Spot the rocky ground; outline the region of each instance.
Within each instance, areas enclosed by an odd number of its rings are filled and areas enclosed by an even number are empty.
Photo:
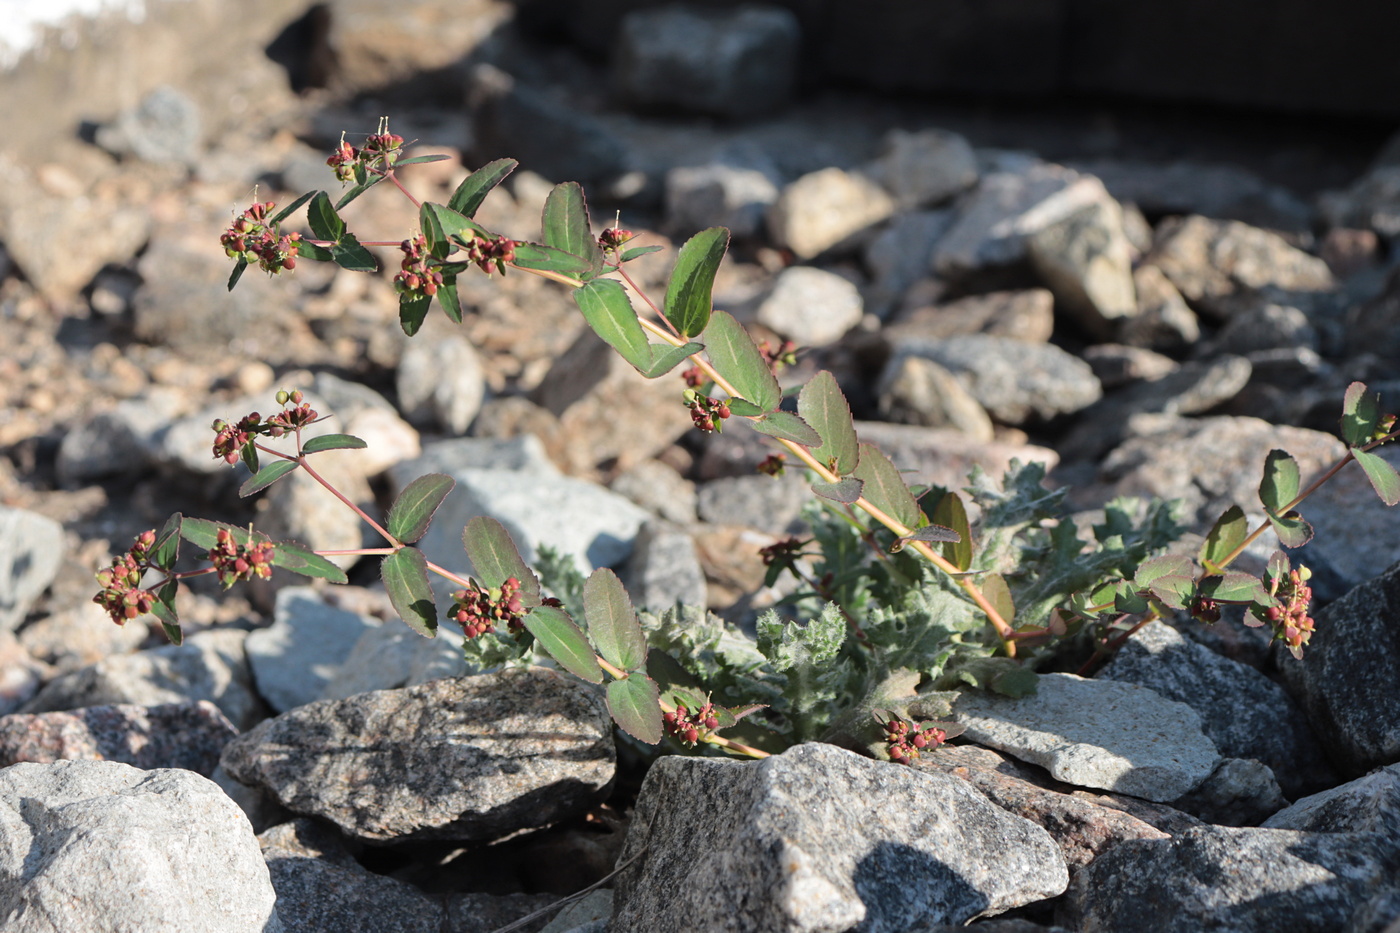
[[[527,275],[463,277],[464,325],[435,319],[412,341],[397,329],[396,250],[376,249],[385,272],[368,276],[306,262],[274,280],[250,272],[231,294],[219,234],[246,204],[337,185],[323,161],[344,130],[354,142],[390,112],[392,130],[449,159],[402,173],[419,195],[442,201],[472,166],[509,154],[523,166],[477,215],[491,229],[530,239],[552,182],[585,181],[597,224],[614,217],[663,251],[636,262],[637,276],[659,293],[677,242],[711,224],[735,232],[715,299],[760,335],[805,348],[785,380],[831,369],[855,408],[860,432],[921,481],[956,486],[975,462],[995,472],[1013,458],[1044,460],[1085,516],[1118,494],[1181,498],[1197,534],[1233,502],[1262,519],[1255,492],[1264,455],[1281,446],[1314,474],[1344,453],[1335,433],[1343,390],[1357,379],[1400,401],[1400,286],[1390,242],[1400,231],[1400,147],[1367,126],[1319,139],[1285,124],[1158,112],[1032,113],[797,90],[788,20],[773,12],[734,21],[709,39],[696,23],[635,16],[609,70],[499,25],[461,62],[420,61],[373,95],[354,85],[372,62],[404,58],[393,22],[333,26],[340,67],[316,80],[249,59],[257,105],[218,111],[169,86],[38,156],[5,155],[0,238],[0,766],[1,817],[0,900],[19,927],[93,929],[116,910],[146,930],[493,930],[627,865],[634,866],[547,929],[933,930],[1014,909],[993,930],[1397,929],[1400,789],[1396,699],[1400,526],[1353,467],[1309,503],[1319,631],[1301,664],[1239,626],[1149,625],[1095,681],[1047,675],[1034,702],[964,702],[965,742],[908,769],[813,744],[758,765],[669,757],[642,779],[595,694],[543,670],[466,678],[452,637],[423,641],[395,620],[370,565],[344,559],[352,585],[320,590],[281,580],[228,593],[196,584],[182,594],[183,647],[141,623],[115,627],[92,601],[94,572],[174,511],[259,527],[328,550],[373,544],[351,515],[298,475],[251,501],[235,496],[242,474],[210,456],[212,420],[270,408],[277,388],[298,388],[370,449],[323,455],[324,471],[353,500],[378,510],[418,474],[445,471],[458,483],[423,546],[433,560],[460,565],[459,526],[478,513],[508,522],[529,557],[541,543],[622,574],[638,604],[702,603],[737,620],[772,601],[756,551],[797,526],[805,486],[753,474],[766,449],[751,432],[696,433],[671,378],[645,382],[588,333],[564,290]],[[363,239],[399,240],[414,230],[416,211],[385,184],[344,212]],[[82,864],[121,842],[144,856],[79,889]],[[155,909],[126,895],[162,871]],[[42,818],[17,802],[44,799]]]

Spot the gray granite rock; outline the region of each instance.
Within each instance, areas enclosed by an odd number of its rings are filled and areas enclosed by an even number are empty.
[[[1119,845],[1077,874],[1056,919],[1069,929],[1090,931],[1131,930],[1143,933],[1194,933],[1201,930],[1226,930],[1250,933],[1277,930],[1318,931],[1381,929],[1383,925],[1363,921],[1373,899],[1396,894],[1400,854],[1393,839],[1376,834],[1328,834],[1272,829],[1202,826],[1187,830],[1173,839],[1130,841]]]
[[[329,819],[352,837],[378,844],[421,839],[475,840],[499,837],[522,828],[541,826],[581,812],[605,797],[615,771],[611,723],[599,693],[553,670],[534,669],[432,681],[418,686],[359,694],[343,700],[322,700],[285,713],[242,735],[226,748],[221,764],[236,780],[266,788],[291,812]]]
[[[652,9],[640,8],[624,16],[612,48],[612,86],[623,100],[640,109],[673,112],[677,109],[728,117],[751,117],[775,110],[787,103],[796,86],[800,34],[797,18],[788,9],[767,5],[745,5],[734,8],[712,8],[701,5],[669,4]]]
[[[49,676],[68,673],[97,662],[109,656],[127,654],[140,648],[149,632],[144,625],[115,625],[102,607],[88,600],[29,622],[18,634],[18,640],[31,657],[51,667]]]
[[[909,308],[881,331],[881,336],[896,350],[906,340],[937,339],[970,334],[982,334],[1019,340],[1030,343],[1047,343],[1052,336],[1054,324],[1053,295],[1047,289],[1035,288],[973,295],[944,303]]]
[[[1308,727],[1300,722],[1300,710],[1282,688],[1249,666],[1219,655],[1205,646],[1183,637],[1177,630],[1161,622],[1152,622],[1131,636],[1114,659],[1098,675],[1101,679],[1122,681],[1149,688],[1164,697],[1191,706],[1201,717],[1202,729],[1225,757],[1258,760],[1272,769],[1288,797],[1299,797],[1335,782],[1321,745]],[[1292,728],[1280,728],[1281,723],[1292,723]]]
[[[788,248],[800,259],[808,259],[853,241],[857,235],[891,216],[895,211],[895,203],[882,187],[865,175],[832,166],[805,175],[784,187],[777,200],[769,209],[766,216],[769,233],[777,245]]]
[[[1199,320],[1175,286],[1156,266],[1140,265],[1132,272],[1140,313],[1122,321],[1119,327],[1118,340],[1128,345],[1144,347],[1165,352],[1176,351],[1194,344],[1201,336]]]
[[[1160,379],[1176,371],[1181,365],[1168,356],[1145,348],[1116,343],[1088,345],[1079,355],[1089,364],[1106,391],[1142,381],[1151,381]]]
[[[133,156],[146,162],[192,166],[200,154],[202,126],[199,105],[182,91],[162,84],[147,93],[136,106],[122,111],[113,122],[98,129],[95,140],[98,145],[118,156]]]
[[[359,693],[419,685],[438,678],[458,677],[477,672],[467,667],[462,651],[463,636],[451,628],[440,627],[435,638],[428,640],[400,622],[390,621],[385,624],[368,628],[354,643],[342,664],[325,685],[322,693],[317,699],[342,699]]]
[[[1256,826],[1285,806],[1287,802],[1273,771],[1268,765],[1256,760],[1226,757],[1204,782],[1191,792],[1173,802],[1173,806],[1210,824],[1230,826]]]
[[[1262,825],[1271,828],[1318,832],[1353,833],[1381,833],[1393,839],[1400,838],[1400,763],[1378,769],[1365,776],[1302,799],[1270,816]]]
[[[620,863],[647,849],[644,858],[619,876],[611,933],[666,929],[722,929],[780,931],[834,930],[847,928],[900,929],[920,920],[960,922],[1057,895],[1067,884],[1067,872],[1057,847],[1041,827],[1003,812],[957,778],[870,760],[833,746],[809,743],[756,763],[672,756],[660,759],[646,777]],[[675,884],[676,877],[706,877],[705,886]],[[899,819],[889,819],[888,801],[898,799]],[[713,898],[713,889],[727,891],[725,898]]]
[[[1042,674],[1036,694],[1018,699],[977,691],[963,692],[953,704],[953,720],[966,726],[966,738],[1047,768],[1055,778],[1077,786],[1102,788],[1162,802],[1172,801],[1198,786],[1216,768],[1221,756],[1212,742],[1202,733],[1200,717],[1187,705],[1166,699],[1151,690],[1131,684],[1086,679],[1069,674]]]
[[[704,522],[721,525],[745,525],[775,535],[796,533],[806,527],[800,516],[801,509],[812,497],[808,484],[794,472],[778,477],[758,476],[754,475],[716,479],[701,485],[698,492],[698,514]]]
[[[866,170],[894,196],[901,210],[906,211],[940,204],[975,184],[978,179],[978,168],[974,152],[965,138],[956,133],[935,129],[927,129],[911,132],[895,129],[884,136],[881,153]]]
[[[395,375],[395,385],[401,412],[410,422],[422,426],[435,426],[452,435],[463,435],[479,412],[486,393],[485,373],[480,355],[461,329],[442,318],[434,317],[417,337],[407,341]]]
[[[215,783],[186,770],[170,769],[147,771],[111,761],[62,761],[48,764],[21,763],[0,771],[0,900],[0,913],[13,933],[53,933],[86,930],[139,930],[145,933],[184,933],[193,929],[213,933],[279,933],[284,929],[274,906],[275,894],[246,817]]]
[[[659,460],[643,460],[617,476],[610,485],[611,489],[661,518],[680,526],[695,523],[697,516],[697,496],[695,484],[681,475],[675,468]]]
[[[67,432],[60,443],[56,467],[61,482],[66,485],[75,485],[106,477],[135,474],[151,461],[149,451],[158,433],[188,409],[187,392],[169,387],[158,387],[135,397],[119,401],[111,408],[96,414]]]
[[[923,341],[903,340],[898,352],[930,359],[963,378],[972,395],[993,418],[1006,424],[1019,425],[1034,419],[1047,419],[1081,410],[1098,400],[1102,394],[1101,386],[1086,363],[1052,344],[1032,344],[1012,339],[978,334]]]
[[[318,372],[311,384],[311,391],[324,401],[328,412],[333,412],[342,425],[342,431],[365,440],[368,447],[354,451],[364,476],[375,477],[399,462],[420,456],[421,448],[419,433],[400,417],[388,400],[367,386],[341,378],[327,372]]]
[[[929,211],[915,210],[897,215],[865,245],[862,258],[872,280],[865,290],[865,309],[883,319],[902,303],[909,289],[927,274],[933,249],[952,221],[954,215],[948,210]]]
[[[258,692],[273,710],[280,713],[319,699],[357,643],[375,624],[371,619],[331,606],[311,587],[296,586],[283,589],[277,593],[272,625],[250,632],[244,646]]]
[[[0,628],[13,630],[19,627],[37,598],[48,588],[58,573],[64,550],[64,537],[62,525],[52,519],[31,511],[0,505]]]
[[[873,443],[888,455],[900,471],[906,471],[907,481],[940,485],[949,488],[962,488],[973,465],[980,465],[994,477],[1004,474],[1012,460],[1044,462],[1050,470],[1058,463],[1058,455],[1051,449],[1031,444],[1006,441],[981,442],[963,433],[947,429],[862,421],[856,423],[858,437],[864,442]]]
[[[550,476],[558,476],[559,472],[549,458],[539,438],[529,433],[504,439],[478,437],[437,440],[426,445],[420,455],[396,465],[391,471],[391,478],[395,486],[401,489],[420,476],[430,473],[445,473],[462,469],[506,470],[520,472],[538,472]]]
[[[892,358],[882,372],[877,383],[878,409],[883,419],[893,422],[956,430],[978,441],[989,442],[994,439],[994,427],[986,411],[970,393],[959,378],[934,361],[917,356],[905,355]]]
[[[695,543],[689,534],[663,522],[652,520],[643,525],[636,539],[634,549],[626,567],[624,578],[630,596],[637,607],[660,611],[678,604],[707,606],[707,592],[705,575],[698,558]]]
[[[1245,222],[1272,229],[1305,230],[1311,227],[1311,208],[1285,189],[1268,183],[1256,173],[1241,165],[1180,160],[1163,163],[1114,158],[1075,163],[1073,167],[1099,177],[1112,195],[1122,202],[1135,204],[1144,211],[1155,216],[1196,214]]]
[[[1400,681],[1400,564],[1395,565],[1373,580],[1359,586],[1315,613],[1315,630],[1300,662],[1279,664],[1285,685],[1297,696],[1316,732],[1326,737],[1328,753],[1341,770],[1355,774],[1400,760],[1400,698],[1393,686]]]
[[[846,278],[816,267],[792,266],[779,273],[769,294],[760,302],[755,316],[758,322],[803,347],[820,347],[834,343],[860,322],[864,308],[858,288]]]
[[[1290,305],[1261,300],[1248,309],[1233,314],[1210,342],[1208,352],[1239,354],[1251,354],[1261,351],[1288,348],[1318,349],[1320,337],[1305,312]]]
[[[12,631],[0,630],[0,717],[15,711],[36,694],[46,680],[53,676],[54,670],[42,661],[33,657]],[[107,626],[115,628],[108,618]],[[100,614],[105,615],[99,608]]]
[[[1041,281],[1054,292],[1058,311],[1074,320],[1087,333],[1107,337],[1119,321],[1135,316],[1139,311],[1132,273],[1132,248],[1125,233],[1122,207],[1105,192],[1077,210],[1033,232],[1026,241],[1029,258]]]
[[[0,769],[22,761],[44,763],[65,759],[106,760],[122,762],[144,770],[176,767],[209,777],[213,774],[224,746],[238,733],[213,703],[201,701],[150,706],[115,705],[33,714],[18,714],[0,717]]]
[[[1321,599],[1336,599],[1351,589],[1381,575],[1400,558],[1400,529],[1393,511],[1381,506],[1373,488],[1361,469],[1353,463],[1333,477],[1304,504],[1301,512],[1314,525],[1315,537],[1301,554],[1302,562],[1314,569],[1314,589]],[[1400,446],[1389,444],[1374,451],[1394,467],[1400,466]],[[1341,445],[1333,440],[1334,457],[1341,457]],[[1304,480],[1310,475],[1305,467]]]
[[[106,659],[50,681],[20,712],[34,713],[119,704],[147,706],[202,700],[211,701],[238,729],[247,729],[263,718],[265,710],[252,685],[252,678],[243,646],[247,632],[234,629],[219,629],[193,634],[180,646],[169,645]]]

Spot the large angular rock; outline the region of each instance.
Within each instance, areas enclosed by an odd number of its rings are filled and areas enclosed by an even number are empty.
[[[767,214],[768,230],[777,244],[788,248],[800,259],[808,259],[854,240],[857,235],[895,213],[894,201],[883,188],[865,175],[849,172],[837,167],[829,167],[805,175],[786,186]]]
[[[118,761],[144,770],[179,768],[210,777],[217,766],[222,749],[238,732],[211,702],[199,701],[151,706],[116,705],[34,714],[18,714],[0,717],[0,769],[22,761],[44,763],[67,759]]]
[[[478,840],[498,837],[522,828],[540,826],[580,813],[604,797],[614,775],[611,722],[599,694],[555,670],[534,669],[433,681],[415,687],[376,691],[308,704],[261,724],[226,747],[222,765],[236,780],[265,788],[292,812],[330,820],[355,839],[379,844],[420,839]]]
[[[760,151],[740,149],[720,154],[712,161],[700,165],[676,167],[668,171],[665,178],[665,206],[666,228],[682,237],[712,226],[726,226],[735,238],[753,237],[761,232],[765,210],[778,199],[782,179],[771,159]]]
[[[895,197],[901,211],[938,205],[975,184],[979,178],[975,154],[965,138],[958,134],[936,129],[926,129],[914,132],[893,130],[884,138],[880,156],[866,170]]]
[[[233,629],[219,629],[190,635],[181,646],[168,645],[127,655],[111,657],[51,681],[20,712],[32,713],[116,704],[149,706],[200,700],[210,700],[237,728],[248,729],[262,718],[266,712],[252,685],[252,678],[243,647],[247,632]]]
[[[1078,210],[1032,233],[1026,241],[1030,260],[1041,279],[1055,294],[1058,308],[1090,334],[1107,335],[1118,321],[1136,316],[1138,309],[1132,272],[1132,248],[1124,231],[1123,211],[1120,205],[1105,193]]]
[[[114,761],[62,761],[49,764],[21,763],[0,771],[0,915],[12,933],[54,933],[85,930],[139,930],[145,933],[279,933],[284,929],[274,908],[275,894],[247,818],[216,784],[187,770],[167,769],[145,771]]]
[[[1380,832],[1393,839],[1400,838],[1400,764],[1387,766],[1355,780],[1302,799],[1269,817],[1261,826],[1272,828],[1319,832],[1353,833]]]
[[[812,267],[794,266],[784,270],[777,276],[772,291],[759,305],[756,315],[758,322],[803,347],[820,347],[834,343],[860,322],[864,309],[859,291],[852,282],[832,272]]]
[[[748,5],[727,9],[698,5],[670,4],[626,14],[613,47],[612,86],[623,100],[640,109],[673,111],[679,109],[727,117],[750,117],[777,109],[787,102],[796,86],[799,37],[798,19],[789,11],[778,6]]]
[[[53,519],[26,510],[0,505],[0,628],[13,630],[19,627],[34,602],[54,580],[59,570],[64,548],[63,527]]]
[[[1285,684],[1298,697],[1316,731],[1327,738],[1327,749],[1334,762],[1345,771],[1356,773],[1400,761],[1400,698],[1393,686],[1400,681],[1400,571],[1398,563],[1377,578],[1359,586],[1315,613],[1315,631],[1300,662],[1280,664]]]
[[[1131,841],[1120,844],[1077,875],[1057,919],[1068,928],[1078,930],[1131,930],[1146,933],[1191,933],[1202,930],[1227,930],[1251,933],[1282,929],[1306,931],[1381,929],[1393,915],[1367,918],[1372,901],[1396,897],[1400,852],[1393,839],[1374,833],[1343,834],[1311,833],[1272,829],[1203,826],[1190,829],[1173,839]]]
[[[402,623],[390,621],[385,624],[368,628],[354,643],[348,655],[317,699],[341,699],[361,693],[419,685],[440,678],[458,677],[477,672],[467,666],[462,649],[463,636],[449,628],[440,627],[435,638],[426,639]]]
[[[1288,796],[1295,799],[1332,782],[1333,776],[1317,738],[1299,721],[1299,710],[1281,687],[1252,668],[1218,654],[1203,645],[1185,639],[1178,631],[1161,622],[1153,622],[1130,637],[1113,661],[1099,673],[1100,679],[1123,681],[1151,689],[1162,696],[1194,708],[1201,718],[1203,731],[1226,757],[1255,759],[1271,767]],[[1279,728],[1281,723],[1292,723],[1291,728]]]
[[[965,726],[968,739],[1047,768],[1053,776],[1066,783],[1115,791],[1162,802],[1172,801],[1193,789],[1208,777],[1221,759],[1215,745],[1202,733],[1200,717],[1187,705],[1166,699],[1151,690],[1130,684],[1089,680],[1069,674],[1052,673],[1040,676],[1036,694],[1018,699],[976,691],[966,691],[954,701],[952,719]]]
[[[646,849],[646,857],[619,876],[610,927],[613,933],[667,929],[797,931],[823,931],[849,928],[902,929],[919,920],[959,923],[1059,894],[1068,876],[1057,846],[1041,828],[1000,810],[957,778],[870,760],[830,745],[808,744],[756,763],[666,756],[655,764],[645,782],[619,864]],[[704,886],[674,884],[678,875],[707,878]],[[891,821],[887,808],[897,798],[900,818]],[[714,889],[728,892],[725,898],[713,898]]]

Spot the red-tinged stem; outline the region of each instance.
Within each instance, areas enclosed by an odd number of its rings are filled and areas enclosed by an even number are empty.
[[[446,569],[431,561],[427,561],[426,565],[429,570],[453,582],[465,587],[470,585],[469,579]]]
[[[421,208],[421,202],[410,193],[397,178],[394,170],[390,169],[383,175],[391,182],[413,203],[416,208]]]
[[[322,557],[343,556],[372,556],[381,555],[386,556],[398,552],[393,548],[361,548],[359,549],[341,549],[319,550],[314,552]]]
[[[626,283],[643,301],[653,312],[659,320],[665,323],[671,330],[674,335],[679,338],[679,333],[663,312],[650,298],[647,294],[632,278],[622,265],[618,264],[614,267]]]
[[[395,550],[405,546],[386,529],[371,517],[360,507],[350,500],[311,467],[305,454],[290,458],[296,460],[311,478],[330,492],[346,506],[359,516],[392,545]]]

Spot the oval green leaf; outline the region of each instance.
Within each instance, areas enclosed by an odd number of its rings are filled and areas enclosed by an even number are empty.
[[[498,520],[485,516],[476,516],[468,521],[463,531],[463,544],[478,580],[487,588],[497,588],[512,576],[521,583],[520,595],[528,604],[538,603],[540,596],[540,583],[531,568],[525,563],[508,531]]]
[[[464,179],[450,197],[447,205],[450,209],[470,218],[474,216],[488,194],[517,167],[518,163],[515,159],[499,159],[484,165]]]
[[[546,245],[581,258],[586,262],[585,269],[590,273],[596,272],[601,265],[602,257],[600,247],[592,234],[586,200],[582,187],[576,182],[566,182],[555,186],[547,197],[543,213],[543,238]]]
[[[659,744],[663,735],[663,719],[659,704],[659,689],[657,683],[638,671],[621,680],[615,680],[607,684],[605,696],[607,706],[614,721],[623,731],[642,742],[651,745]]]
[[[713,282],[729,244],[729,231],[721,227],[712,227],[695,234],[681,248],[668,285],[664,306],[665,316],[683,337],[693,337],[705,331],[711,315]]]
[[[307,440],[302,445],[302,453],[312,453],[334,449],[362,449],[367,447],[367,443],[362,439],[352,435],[338,433],[318,436]]]
[[[305,576],[323,579],[335,584],[345,584],[349,582],[344,571],[329,560],[300,544],[290,541],[276,541],[274,545],[272,561],[273,566]]]
[[[603,682],[603,672],[585,635],[573,622],[563,610],[549,606],[537,606],[524,617],[524,626],[540,643],[543,649],[563,668],[583,680],[597,684]]]
[[[1206,576],[1199,583],[1199,593],[1219,601],[1245,604],[1251,602],[1268,603],[1271,599],[1267,590],[1259,578],[1247,573],[1233,571],[1222,574]]]
[[[439,304],[452,322],[458,324],[462,323],[463,315],[455,274],[444,274],[444,282],[439,286],[436,297]]]
[[[622,252],[619,258],[622,263],[626,263],[651,253],[660,251],[664,248],[659,245],[650,245],[650,246],[630,248]]]
[[[821,444],[821,436],[797,414],[780,410],[769,412],[760,418],[750,421],[750,426],[759,433],[785,440],[807,447],[815,447]]]
[[[862,481],[854,477],[845,477],[836,483],[813,482],[811,487],[815,495],[844,504],[853,503],[862,496],[864,485]]]
[[[942,555],[960,571],[966,571],[970,567],[973,554],[972,538],[966,509],[960,495],[954,491],[947,491],[939,500],[930,519],[932,523],[952,529],[959,537],[958,541],[944,543]]]
[[[1281,545],[1290,548],[1297,548],[1302,546],[1313,538],[1313,527],[1295,511],[1284,515],[1280,515],[1273,512],[1267,512],[1270,523]]]
[[[822,444],[811,452],[814,457],[838,476],[846,476],[855,470],[858,462],[858,443],[849,405],[834,376],[828,371],[823,370],[815,375],[801,390],[798,400],[798,414],[822,437]]]
[[[326,192],[316,190],[308,208],[307,219],[313,235],[318,239],[334,243],[340,240],[346,229],[346,225],[336,212]]]
[[[653,363],[652,350],[634,309],[621,283],[609,278],[593,280],[574,291],[573,298],[590,327],[631,365],[644,373]]]
[[[1376,453],[1356,448],[1350,451],[1366,474],[1377,494],[1387,506],[1393,506],[1400,502],[1400,476],[1389,462]]]
[[[247,497],[266,488],[281,478],[298,468],[300,464],[296,461],[280,459],[264,467],[240,486],[239,493],[240,497]]]
[[[275,214],[266,222],[270,225],[279,224],[293,213],[304,204],[311,200],[317,192],[307,192],[297,198]]]
[[[669,372],[677,365],[704,349],[703,344],[696,342],[690,342],[678,347],[661,344],[651,344],[652,361],[649,367],[641,371],[646,378],[656,378]]]
[[[606,568],[597,568],[585,583],[583,595],[586,621],[590,638],[598,653],[611,664],[625,671],[635,671],[645,664],[647,649],[646,639],[629,596],[616,574]]]
[[[994,573],[983,575],[979,582],[979,588],[984,596],[1004,621],[1009,624],[1013,622],[1016,610],[1011,592],[1002,574]]]
[[[340,242],[331,249],[332,259],[341,267],[348,271],[363,272],[373,272],[378,270],[378,264],[374,257],[358,240],[355,235],[347,232],[340,238]]]
[[[728,312],[714,311],[704,332],[707,353],[716,371],[735,388],[737,395],[753,403],[766,412],[775,409],[781,400],[781,390],[765,359],[746,330]]]
[[[762,408],[743,398],[732,398],[727,401],[727,404],[730,409],[732,415],[744,417],[755,417],[763,415],[766,412]]]
[[[421,327],[431,304],[430,296],[404,293],[399,296],[399,316],[402,330],[410,337],[415,335]]]
[[[216,546],[219,530],[228,530],[233,536],[235,542],[241,546],[247,547],[252,543],[264,544],[272,540],[266,535],[246,528],[209,520],[185,517],[180,523],[180,535],[196,547],[208,550]]]
[[[384,558],[381,564],[381,576],[394,609],[408,626],[425,637],[434,637],[438,626],[437,613],[428,576],[426,558],[420,550],[405,547]]]
[[[1242,509],[1237,505],[1233,505],[1219,517],[1205,538],[1199,553],[1199,559],[1202,565],[1209,570],[1220,569],[1220,562],[1244,542],[1248,532],[1248,522]]]
[[[418,477],[402,490],[392,506],[387,517],[387,529],[399,542],[410,543],[418,541],[427,532],[434,514],[455,485],[455,480],[444,474],[434,473]]]
[[[182,514],[178,512],[173,514],[168,518],[151,550],[151,561],[153,566],[168,570],[172,568],[178,558],[180,537],[180,530],[183,518]]]
[[[1300,473],[1298,463],[1285,450],[1273,449],[1267,456],[1262,480],[1259,489],[1260,500],[1267,512],[1281,512],[1293,502],[1299,492],[1300,484]]]
[[[859,461],[853,475],[864,482],[864,498],[891,517],[911,530],[919,524],[920,513],[917,503],[898,471],[882,451],[868,443],[861,443],[858,449]]]
[[[513,265],[520,268],[559,273],[581,279],[587,275],[593,267],[589,260],[549,246],[531,243],[522,242],[515,245]]]
[[[1370,440],[1379,420],[1380,414],[1378,398],[1375,394],[1368,391],[1366,385],[1360,382],[1352,382],[1346,390],[1341,421],[1341,434],[1344,441],[1349,447],[1361,446]]]

